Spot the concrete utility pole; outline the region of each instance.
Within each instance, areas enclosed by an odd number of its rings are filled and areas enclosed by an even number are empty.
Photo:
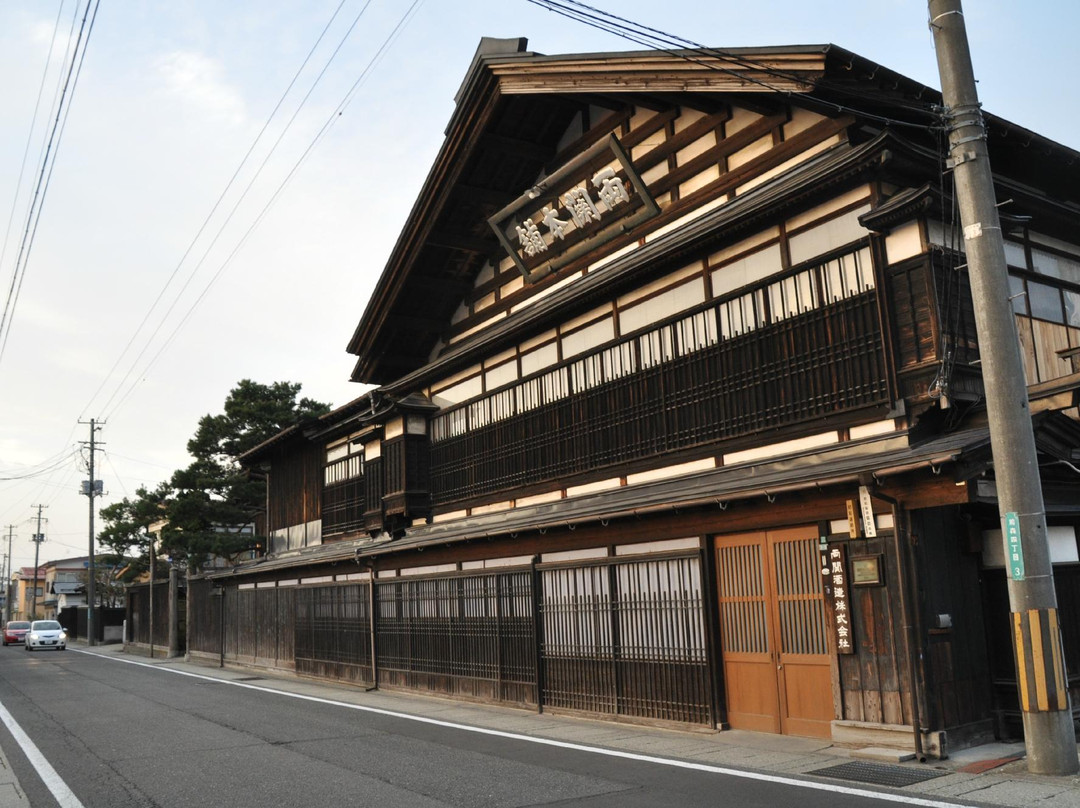
[[[13,574],[12,564],[13,566],[12,544],[14,525],[8,525],[8,547],[7,552],[8,566],[6,575],[4,580],[5,602],[5,623],[12,619],[12,590],[11,581]]]
[[[37,526],[36,532],[32,540],[35,544],[35,549],[34,572],[30,618],[31,621],[36,620],[37,616],[36,608],[37,604],[37,595],[39,575],[39,556],[40,546],[44,539],[41,526],[42,522],[42,510],[48,506],[37,505]]]
[[[937,54],[949,140],[949,166],[953,171],[961,219],[978,334],[1001,522],[1009,569],[1009,596],[1029,772],[1067,776],[1080,770],[1071,716],[1041,485],[1023,365],[1011,302],[1007,269],[983,123],[960,0],[929,0],[929,17]]]
[[[89,550],[87,596],[88,609],[87,614],[87,628],[88,644],[94,647],[97,643],[97,637],[95,613],[96,583],[94,511],[94,499],[100,493],[97,489],[95,478],[95,455],[96,447],[95,438],[96,432],[101,430],[101,426],[92,418],[89,422],[90,431],[89,450],[89,481],[83,492],[89,498]]]

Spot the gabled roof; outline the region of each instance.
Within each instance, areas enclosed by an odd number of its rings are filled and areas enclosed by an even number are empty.
[[[652,107],[692,102],[705,110],[732,97],[751,109],[795,101],[825,114],[853,114],[858,125],[877,132],[891,124],[931,149],[937,138],[925,128],[935,122],[929,107],[940,102],[940,93],[836,46],[824,45],[694,51],[651,51],[550,56],[525,51],[526,41],[483,39],[462,85],[444,141],[347,349],[358,357],[352,380],[385,385],[426,365],[458,306],[489,259],[501,257],[499,245],[486,220],[570,156],[560,153],[560,140],[576,114],[591,107],[609,109],[612,126],[635,104]],[[1001,119],[987,116],[995,170],[1002,175],[1020,175],[1029,184],[1059,199],[1077,199],[1079,154]]]

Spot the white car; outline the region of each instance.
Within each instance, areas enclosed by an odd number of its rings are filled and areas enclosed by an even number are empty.
[[[67,634],[59,622],[52,620],[38,620],[32,622],[29,630],[26,634],[24,639],[26,651],[30,651],[40,648],[51,648],[57,650],[66,650],[66,644]]]

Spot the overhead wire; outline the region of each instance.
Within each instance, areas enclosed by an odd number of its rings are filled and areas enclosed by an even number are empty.
[[[50,70],[53,52],[59,33],[64,4],[61,0],[58,10],[53,32],[32,115],[31,122],[16,184],[9,216],[2,243],[0,243],[0,270],[2,270],[7,253],[8,242],[18,207],[18,203],[27,166],[41,103]]]
[[[74,95],[83,66],[86,52],[100,5],[100,0],[88,0],[68,69],[46,151],[41,163],[41,169],[20,247],[2,315],[0,315],[0,363],[1,365],[11,330],[15,310],[22,286],[51,178]],[[93,14],[89,11],[93,2]]]
[[[93,405],[144,329],[191,253],[254,152],[259,143],[314,54],[330,29],[347,0],[341,0],[285,89],[253,140],[228,181],[218,196],[212,207],[159,292],[125,346],[84,408],[82,418]],[[160,329],[161,325],[171,312],[176,304],[175,299],[155,330],[146,341],[146,345],[136,357],[131,366],[116,387],[117,390],[122,388]],[[351,32],[371,1],[367,0],[346,34]],[[320,73],[319,77],[308,92],[308,96],[329,66],[331,59]],[[106,409],[116,394],[115,390],[102,408]],[[265,159],[252,179],[252,183],[265,164]],[[187,287],[186,283],[177,294],[177,301]],[[344,37],[334,52],[335,57],[344,42]],[[226,225],[238,206],[238,201],[226,221]],[[291,119],[282,134],[291,126]],[[192,272],[197,272],[202,260]],[[218,240],[216,236],[210,247]],[[221,234],[220,228],[217,235]]]
[[[781,70],[761,62],[722,49],[709,47],[689,39],[654,28],[605,11],[576,0],[526,0],[532,4],[603,31],[658,51],[664,51],[708,69],[731,74],[748,83],[755,84],[770,91],[790,96],[795,94],[785,87],[779,87],[755,76],[719,66],[710,60],[718,59],[745,67],[751,67],[775,78],[806,84],[808,79],[803,75]],[[930,117],[935,124],[920,124],[889,117],[819,97],[809,98],[799,96],[805,100],[841,112],[848,112],[891,125],[928,130],[938,128],[937,117],[930,104],[921,105],[890,99],[890,103]],[[860,90],[819,79],[818,85],[826,84],[834,91],[865,100],[874,100],[874,96]]]
[[[197,297],[154,354],[112,409],[105,413],[106,417],[112,417],[126,402],[137,386],[168,348],[186,323],[265,217],[307,158],[349,106],[360,88],[422,4],[424,0],[413,0],[356,80],[335,108],[253,221]]]
[[[323,77],[370,4],[371,0],[366,0],[359,12],[343,36],[335,49],[288,121],[248,182],[240,196],[234,203],[226,218],[219,227],[215,236],[204,251],[202,256],[190,273],[157,325],[145,342],[142,349],[132,363],[127,372],[114,389],[112,394],[103,407],[103,411],[107,413],[112,411],[108,409],[133,373],[139,362],[143,358],[173,312],[196,275],[207,259],[262,172],[314,91],[321,81]],[[280,102],[263,128],[263,132],[282,103]],[[247,155],[254,149],[254,142]],[[284,101],[285,95],[283,95],[281,101]]]

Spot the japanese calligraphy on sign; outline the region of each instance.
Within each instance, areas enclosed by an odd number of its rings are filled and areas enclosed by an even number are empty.
[[[496,235],[527,281],[535,281],[612,239],[660,211],[616,137],[611,135],[547,177],[489,220]]]
[[[853,621],[851,616],[849,588],[846,569],[846,551],[843,545],[834,544],[820,549],[819,554],[824,593],[830,609],[832,628],[838,654],[855,654]]]
[[[1006,512],[1005,517],[1005,528],[1004,532],[1006,556],[1006,562],[1012,580],[1020,581],[1025,579],[1025,570],[1019,517],[1016,512]]]

